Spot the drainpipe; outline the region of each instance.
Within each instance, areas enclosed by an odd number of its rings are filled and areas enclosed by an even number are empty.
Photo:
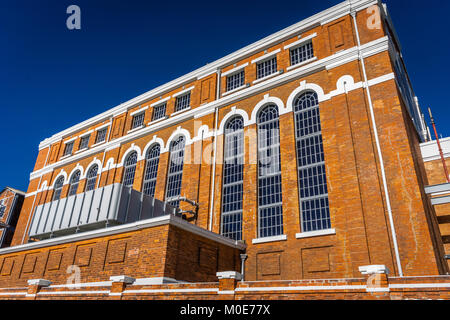
[[[213,167],[211,187],[211,203],[209,217],[209,231],[212,231],[213,217],[214,205],[214,201],[215,179],[216,165],[217,143],[217,136],[218,114],[218,107],[215,107],[215,116],[214,133],[213,156]],[[221,72],[220,68],[217,72],[217,89],[216,100],[220,99]]]
[[[378,134],[370,91],[365,65],[364,59],[361,52],[361,48],[360,37],[356,20],[356,11],[351,9],[351,15],[353,19],[356,34],[358,49],[359,59],[361,63],[366,91],[368,100],[371,119],[376,145],[380,166],[385,196],[392,236],[398,271],[400,277],[403,277],[402,269],[398,247],[396,233],[393,218],[389,194],[387,186],[387,182],[384,165]]]
[[[241,276],[242,274],[241,282],[242,282],[246,281],[244,280],[245,270],[245,260],[247,259],[248,255],[246,254],[240,254],[241,262]]]

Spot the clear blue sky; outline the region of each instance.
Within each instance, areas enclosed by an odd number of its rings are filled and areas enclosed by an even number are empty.
[[[37,154],[39,142],[62,130],[98,114],[136,96],[187,73],[340,2],[339,0],[211,1],[197,2],[193,1],[77,0],[0,0],[0,97],[1,119],[0,187],[9,186],[26,191]],[[423,107],[432,106],[440,134],[450,136],[448,97],[448,84],[450,48],[448,30],[449,1],[431,0],[426,1],[386,0],[403,47],[403,54],[416,93]],[[76,3],[81,9],[81,31],[71,31],[66,28],[66,7]]]

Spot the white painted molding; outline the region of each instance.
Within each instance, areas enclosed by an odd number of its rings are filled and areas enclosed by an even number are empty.
[[[365,275],[368,274],[389,274],[389,269],[384,265],[368,265],[366,266],[360,266],[359,269],[360,272]]]
[[[142,125],[140,126],[139,126],[130,130],[127,131],[127,134],[137,131],[144,128],[145,126],[146,125]]]
[[[267,105],[268,104],[273,104],[277,105],[279,114],[281,115],[282,110],[286,109],[282,100],[276,97],[272,97],[268,94],[264,96],[263,100],[257,103],[252,112],[250,120],[247,124],[253,124],[257,123],[257,117],[261,109]]]
[[[151,104],[150,103],[150,107],[154,107],[162,104],[170,100],[171,96],[168,96],[168,97],[161,99],[158,101]]]
[[[286,69],[286,71],[288,71],[292,70],[301,66],[303,66],[312,62],[316,61],[318,58],[316,57],[312,57],[314,58],[311,58],[302,62],[298,63],[294,65],[288,66]]]
[[[190,86],[192,87],[187,88],[176,93],[172,95],[172,96],[176,98],[176,97],[181,96],[191,91],[196,87],[194,86]]]
[[[424,162],[427,162],[441,159],[436,139],[428,142],[422,143],[420,145],[421,152]],[[446,159],[450,158],[450,137],[445,137],[447,138],[439,139],[444,156],[445,160]]]
[[[145,112],[148,108],[148,106],[144,106],[146,107],[143,107],[130,113],[130,116],[132,116]]]
[[[304,44],[312,39],[317,36],[317,33],[314,33],[310,35],[303,38],[301,38],[298,40],[285,46],[284,45],[284,50],[291,49],[298,47]]]
[[[122,157],[121,161],[117,164],[116,168],[121,167],[123,166],[126,159],[129,155],[130,154],[135,151],[137,152],[137,161],[141,161],[143,159],[142,154],[140,147],[136,145],[133,143],[125,152]]]
[[[256,244],[272,242],[281,241],[285,241],[287,240],[287,236],[285,235],[280,235],[278,236],[277,236],[261,238],[254,239],[252,240],[252,244]]]
[[[79,137],[77,136],[75,137],[74,137],[65,141],[63,141],[63,144],[67,144],[71,142],[73,142]]]
[[[127,284],[131,284],[135,282],[136,279],[135,278],[123,275],[118,275],[120,276],[111,276],[110,279],[111,282],[122,282]]]
[[[262,78],[257,79],[252,82],[252,84],[257,84],[263,82],[267,80],[275,77],[283,73],[281,72],[283,71],[279,70],[275,72]]]
[[[43,287],[49,287],[52,282],[48,280],[42,279],[31,279],[27,281],[28,285],[35,285]]]
[[[306,238],[316,237],[323,236],[331,235],[335,235],[336,233],[335,229],[328,229],[326,230],[315,231],[309,232],[297,233],[296,236],[297,239]]]
[[[217,272],[216,275],[218,278],[219,279],[232,279],[241,280],[243,275],[238,272],[234,271],[226,271],[224,272]]]
[[[84,137],[91,134],[94,130],[90,130],[86,132],[79,135],[79,137]]]
[[[112,123],[107,123],[94,129],[96,131],[109,127],[111,124]]]
[[[251,64],[257,63],[271,58],[275,56],[276,55],[281,52],[281,48],[277,49],[264,55],[254,59],[251,62]]]
[[[164,141],[160,138],[155,135],[146,145],[143,150],[142,155],[145,159],[148,151],[150,149],[155,145],[158,144],[160,147],[160,155],[165,150],[164,145]]]
[[[183,113],[192,109],[192,108],[190,105],[189,107],[175,112],[170,115],[172,117]]]
[[[80,171],[80,181],[84,175],[84,169],[78,162],[75,167],[75,169],[74,167],[68,176],[68,181],[69,183],[74,173],[77,173],[75,172]]]
[[[247,63],[245,63],[232,69],[222,73],[221,76],[221,77],[225,77],[232,74],[239,72],[243,69],[249,65],[248,61]]]
[[[243,119],[244,123],[244,127],[249,125],[250,122],[249,117],[246,111],[242,109],[238,109],[234,107],[225,115],[220,124],[218,130],[217,135],[221,135],[224,134],[226,124],[231,118],[237,115],[241,116]]]

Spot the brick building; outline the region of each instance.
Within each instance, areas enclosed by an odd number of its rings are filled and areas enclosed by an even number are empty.
[[[374,0],[348,0],[295,24],[199,69],[143,94],[42,141],[11,247],[0,251],[0,298],[73,298],[78,299],[137,298],[287,298],[449,298],[450,281],[440,223],[425,191],[435,171],[423,159],[421,147],[431,139],[401,56],[401,47],[385,5]],[[68,283],[74,269],[77,282]]]
[[[24,200],[25,194],[24,192],[8,187],[5,187],[0,193],[0,248],[2,248],[10,246],[22,206]]]

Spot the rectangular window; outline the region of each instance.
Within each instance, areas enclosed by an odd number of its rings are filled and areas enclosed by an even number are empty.
[[[275,56],[274,58],[267,60],[264,61],[257,64],[257,79],[263,78],[277,72],[277,59]]]
[[[3,199],[0,203],[0,217],[1,219],[4,215],[6,208],[6,207],[3,202]]]
[[[180,111],[186,109],[190,107],[190,92],[188,93],[183,95],[176,98],[176,101],[175,112]]]
[[[99,143],[105,141],[106,138],[107,128],[103,128],[105,129],[101,129],[97,131],[97,134],[95,143]]]
[[[143,126],[144,122],[144,119],[145,113],[143,112],[133,116],[132,123],[132,125],[131,129],[134,129]]]
[[[241,72],[236,73],[229,76],[227,76],[227,91],[231,91],[232,90],[240,87],[244,85],[245,79],[245,74],[243,69]]]
[[[79,146],[79,150],[80,150],[88,148],[89,138],[90,140],[90,135],[85,136],[81,137],[80,143]]]
[[[70,155],[71,155],[73,150],[74,142],[70,142],[66,144],[65,147],[63,156]]]
[[[166,103],[163,104],[155,106],[153,110],[153,114],[152,121],[158,120],[162,118],[166,115]]]
[[[291,65],[295,65],[302,62],[310,59],[314,57],[313,46],[311,41],[307,43],[295,48],[290,50]]]

